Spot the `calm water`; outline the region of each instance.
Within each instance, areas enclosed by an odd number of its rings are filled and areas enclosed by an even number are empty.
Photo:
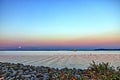
[[[120,51],[0,51],[0,55],[65,55],[78,54],[78,55],[81,54],[120,54]]]
[[[0,61],[3,62],[20,63],[31,65],[40,66],[46,66],[58,68],[68,67],[71,68],[75,67],[76,68],[84,68],[88,67],[90,62],[92,62],[92,60],[96,61],[97,63],[100,62],[108,62],[112,65],[116,66],[120,66],[120,51],[0,51]]]

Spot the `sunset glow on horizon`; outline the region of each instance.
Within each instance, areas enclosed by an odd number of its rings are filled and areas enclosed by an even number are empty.
[[[120,8],[119,10],[120,4],[119,6],[120,2],[119,0],[0,0],[0,48],[10,48],[17,47],[15,48],[29,47],[50,48],[79,48],[83,49],[100,48],[120,48]]]

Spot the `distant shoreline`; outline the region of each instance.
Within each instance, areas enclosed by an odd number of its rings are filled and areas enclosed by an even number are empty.
[[[22,49],[0,49],[0,51],[120,51],[120,49],[24,49],[20,48]]]

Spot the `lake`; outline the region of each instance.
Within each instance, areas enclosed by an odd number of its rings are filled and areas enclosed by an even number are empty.
[[[120,51],[0,51],[0,62],[6,62],[17,63],[21,63],[29,65],[41,66],[45,66],[57,68],[62,68],[66,67],[73,68],[86,68],[90,65],[88,64],[94,60],[96,63],[103,62],[109,62],[110,64],[111,65],[116,66],[120,66]]]

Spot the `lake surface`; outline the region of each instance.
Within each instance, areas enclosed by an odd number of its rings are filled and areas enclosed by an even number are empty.
[[[6,62],[17,63],[21,63],[30,65],[41,66],[45,66],[59,68],[69,67],[70,68],[86,68],[90,65],[88,64],[93,61],[93,60],[97,62],[95,63],[104,62],[109,62],[110,64],[111,65],[116,66],[120,66],[120,51],[0,51],[0,62]]]
[[[120,51],[0,51],[0,55],[65,55],[78,54],[76,55],[85,54],[120,54]]]

